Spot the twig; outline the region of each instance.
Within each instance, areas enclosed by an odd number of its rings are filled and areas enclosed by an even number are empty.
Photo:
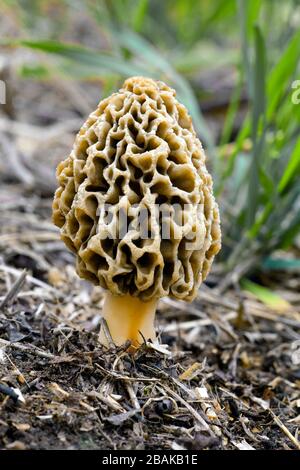
[[[229,364],[228,369],[230,370],[233,377],[236,377],[237,367],[237,362],[240,350],[242,345],[239,343],[238,343],[235,348],[233,352],[231,360]]]
[[[49,290],[57,294],[57,295],[61,295],[59,291],[53,287],[46,283],[28,274],[27,275],[27,281],[31,282],[33,284],[43,288],[47,290]],[[4,265],[0,265],[0,271],[2,271],[10,273],[16,276],[20,276],[20,271],[17,269]]]
[[[198,412],[188,403],[178,394],[166,385],[162,383],[160,385],[163,387],[166,392],[185,406],[194,417],[201,425],[203,429],[207,431],[211,436],[216,437],[215,435],[206,422]]]
[[[140,404],[136,396],[136,394],[131,383],[127,381],[125,381],[125,386],[134,409],[139,410],[141,409]]]
[[[200,318],[207,319],[207,314],[192,306],[182,301],[177,301],[166,297],[160,300],[165,304],[168,305],[174,309],[182,311],[186,313],[187,314],[192,314]]]
[[[0,309],[2,309],[12,302],[15,297],[16,296],[23,285],[25,281],[26,277],[26,270],[23,270],[20,275],[14,283],[10,289],[5,296],[0,305]]]
[[[108,375],[112,377],[113,378],[126,381],[139,382],[137,381],[146,382],[157,382],[157,378],[139,377],[131,377],[119,374],[115,372],[108,370],[107,370],[99,364],[97,363],[95,363],[96,367],[102,371],[106,376]]]
[[[39,241],[47,241],[52,240],[56,241],[59,240],[59,236],[57,232],[53,230],[54,231],[44,232],[39,232],[27,231],[6,234],[1,235],[0,238],[0,243],[4,244],[5,243],[12,243],[16,241],[28,242]]]
[[[20,377],[22,377],[22,378],[26,384],[27,386],[28,384],[28,383],[24,375],[20,370],[14,363],[7,353],[4,351],[5,356],[6,354],[7,359],[11,365],[13,369],[17,372]]]
[[[90,392],[85,393],[88,394],[86,395],[92,398],[96,398],[105,404],[114,411],[123,413],[125,410],[120,404],[109,395],[107,396],[94,390]]]
[[[221,295],[227,290],[229,286],[238,283],[241,278],[242,278],[244,274],[256,265],[260,259],[258,255],[254,255],[250,257],[250,258],[240,262],[238,265],[236,262],[238,258],[237,256],[235,262],[231,264],[236,264],[236,267],[226,275],[220,283],[218,287],[218,291]],[[241,243],[242,244],[244,240],[242,238]],[[235,251],[239,251],[236,248]]]
[[[214,407],[213,400],[209,398],[209,396],[207,388],[204,384],[200,387],[196,387],[195,392],[195,394],[199,396],[201,407],[206,416],[209,420],[210,422],[217,423],[220,427],[220,423],[216,412]],[[216,426],[212,426],[215,430],[215,432],[219,434],[220,432],[220,428]]]
[[[2,345],[5,347],[11,347],[11,348],[19,350],[23,352],[33,354],[43,358],[51,359],[55,359],[57,357],[56,356],[50,353],[45,352],[33,345],[27,346],[29,345],[25,345],[18,343],[13,343],[9,341],[0,338],[0,346]]]
[[[163,332],[166,333],[175,332],[179,330],[187,330],[191,329],[195,327],[203,326],[207,326],[212,324],[214,323],[212,320],[208,319],[202,319],[198,320],[194,320],[183,322],[171,324],[163,328]]]
[[[128,381],[125,381],[125,387],[127,391],[132,404],[134,408],[134,409],[139,410],[141,409],[140,404],[136,396],[136,394],[133,388],[133,384]],[[121,373],[124,373],[124,368],[122,363],[121,362],[118,364],[118,368]]]
[[[102,329],[106,340],[107,341],[110,348],[115,348],[115,345],[111,335],[109,329],[108,325],[105,319],[102,317],[100,320],[100,324]]]
[[[81,120],[77,118],[68,120],[69,121],[59,122],[54,124],[46,127],[32,125],[25,123],[7,119],[0,118],[0,131],[9,133],[32,139],[43,142],[52,140],[57,139],[62,135],[64,135],[69,132],[70,133],[77,131],[81,124]]]
[[[300,450],[300,443],[296,437],[294,436],[293,435],[282,422],[278,416],[270,409],[267,411],[269,411],[275,422],[278,426],[286,435],[288,437],[298,450]]]

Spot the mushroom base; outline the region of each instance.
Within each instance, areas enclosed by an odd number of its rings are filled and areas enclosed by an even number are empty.
[[[102,315],[106,321],[112,338],[115,345],[119,346],[130,340],[132,345],[131,350],[137,349],[145,340],[143,339],[155,341],[156,337],[154,326],[155,313],[157,304],[157,298],[148,302],[144,302],[135,297],[129,295],[119,296],[115,296],[107,291],[105,298]],[[100,343],[108,346],[108,340],[101,328],[100,337]]]

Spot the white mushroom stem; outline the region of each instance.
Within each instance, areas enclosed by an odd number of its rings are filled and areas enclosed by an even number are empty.
[[[154,323],[155,315],[157,304],[157,298],[148,302],[142,302],[139,298],[128,295],[120,296],[115,296],[108,291],[105,296],[102,315],[106,321],[112,338],[115,344],[119,346],[130,340],[134,349],[138,348],[144,341],[144,338],[155,342],[156,338]],[[108,346],[108,342],[102,328],[100,334],[100,343]]]

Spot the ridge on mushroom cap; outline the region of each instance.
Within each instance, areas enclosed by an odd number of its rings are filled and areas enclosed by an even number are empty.
[[[175,96],[176,94],[175,90],[166,85],[164,82],[141,76],[133,76],[126,80],[125,81],[121,90],[127,90],[132,92],[138,94],[147,90],[154,89],[158,91],[162,91],[162,90],[170,92]]]
[[[115,295],[129,294],[146,300],[167,295],[188,301],[193,299],[201,282],[205,279],[215,255],[219,251],[221,238],[218,208],[212,193],[212,180],[205,166],[205,156],[200,142],[196,135],[186,108],[175,99],[175,91],[162,82],[143,77],[131,77],[125,81],[120,90],[99,103],[98,107],[88,118],[78,133],[71,153],[57,168],[58,187],[53,201],[53,222],[60,227],[62,240],[76,255],[77,271],[80,276],[111,291]],[[147,209],[147,233],[138,221],[142,207]],[[122,223],[122,213],[130,222],[121,235],[114,230]],[[162,229],[167,221],[169,225],[169,236],[165,236]],[[157,204],[165,206],[165,211],[157,216]],[[107,219],[107,204],[112,211]]]

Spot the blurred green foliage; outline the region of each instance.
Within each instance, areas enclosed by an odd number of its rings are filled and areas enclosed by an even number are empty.
[[[15,16],[22,37],[14,40],[7,38],[12,45],[28,47],[54,56],[57,73],[62,72],[78,79],[101,78],[104,95],[114,91],[125,76],[141,74],[163,79],[177,90],[178,98],[186,104],[193,118],[200,139],[204,141],[214,173],[215,189],[222,211],[223,249],[220,258],[224,271],[238,279],[257,267],[276,249],[290,247],[300,230],[300,106],[292,103],[292,81],[300,77],[299,63],[300,51],[300,2],[296,0],[197,0],[142,0],[26,1],[4,0],[4,13]],[[225,70],[234,71],[235,81],[225,115],[220,139],[216,139],[203,117],[197,80],[199,74],[210,71],[212,75]],[[232,131],[237,118],[243,90],[245,89],[249,105],[246,117],[240,124],[237,136]],[[85,18],[92,26],[92,34],[74,32],[74,24],[78,24],[78,17]],[[35,68],[25,67],[25,76],[34,75]],[[45,64],[37,68],[37,75],[45,72]]]

